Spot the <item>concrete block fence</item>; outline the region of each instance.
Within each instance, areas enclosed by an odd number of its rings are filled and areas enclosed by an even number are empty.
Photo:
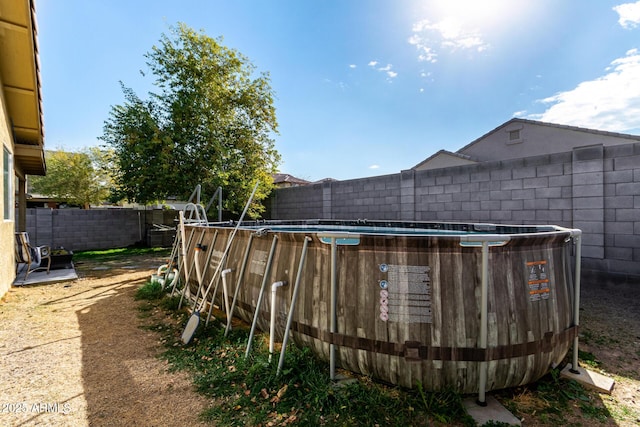
[[[277,189],[266,202],[267,210],[266,219],[352,219],[425,221],[482,222],[509,224],[550,224],[583,229],[583,271],[640,283],[640,143],[605,147],[601,145],[581,147],[565,153],[423,171],[407,170],[397,174],[342,181],[325,182],[302,187]],[[27,209],[27,228],[33,243],[78,250],[105,249],[123,247],[142,242],[152,245],[170,246],[174,236],[152,231],[151,224],[175,225],[176,211],[115,209],[71,210]]]
[[[423,171],[409,170],[396,174],[344,181],[325,182],[302,187],[277,189],[267,202],[267,216],[272,219],[349,219],[484,222],[508,224],[550,224],[583,230],[583,270],[615,276],[626,281],[640,280],[640,143],[612,146],[595,145],[577,148],[565,153]]]
[[[117,209],[92,209],[88,210],[72,209],[53,209],[31,208],[27,210],[26,225],[32,244],[52,246],[52,248],[61,247],[75,251],[121,248],[140,243],[150,243],[154,246],[170,246],[173,241],[173,234],[169,236],[160,235],[153,232],[152,224],[174,225],[173,220],[178,214],[174,211]]]

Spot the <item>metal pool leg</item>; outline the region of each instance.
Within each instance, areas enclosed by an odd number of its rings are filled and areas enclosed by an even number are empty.
[[[186,273],[185,271],[186,276],[187,286],[194,268],[195,262],[195,256],[193,261],[187,268],[186,261],[184,262]],[[186,251],[190,246],[192,241],[195,234],[196,229],[192,228],[188,242],[185,249],[185,260],[186,258]],[[185,286],[177,309],[181,309],[182,305],[185,295],[187,287]],[[194,244],[194,249],[200,245],[203,240],[205,233],[204,228],[198,242]],[[200,295],[196,295],[196,303],[199,296]]]
[[[215,304],[216,295],[217,293],[222,274],[216,278],[214,275],[213,279],[216,279],[215,281],[215,285],[211,298],[211,302],[209,306],[208,314],[206,319],[205,326],[208,326],[212,313],[213,308]],[[225,260],[221,260],[221,264],[223,261],[227,261]],[[213,280],[212,281],[209,283],[213,283]]]
[[[294,287],[288,315],[286,327],[284,333],[283,341],[280,356],[276,375],[280,374],[282,370],[284,362],[284,358],[288,341],[289,334],[292,322],[294,312],[294,308],[297,300],[302,271],[306,258],[308,244],[311,240],[310,236],[305,238],[299,263],[298,270]]]
[[[190,232],[189,238],[187,242],[184,241],[185,236],[184,219],[184,215],[182,210],[179,213],[180,224],[179,225],[181,236],[181,250],[180,252],[182,260],[181,265],[184,271],[185,279],[185,283],[182,290],[180,299],[178,307],[179,309],[182,307],[182,303],[187,292],[189,287],[189,269],[187,265],[186,252],[191,243],[195,231],[196,230],[192,228]],[[179,268],[179,276],[181,270]]]
[[[234,270],[230,268],[223,270],[221,274],[222,278],[223,290],[223,301],[224,305],[225,313],[228,319],[230,316],[230,308],[228,298],[228,292],[226,280],[226,275],[232,272]]]
[[[271,266],[276,246],[277,240],[277,235],[274,235],[271,248],[265,268],[263,279],[257,303],[255,309],[252,324],[245,354],[245,359],[249,355],[251,348],[252,342],[254,335],[258,317],[259,310],[261,305]]]
[[[182,225],[178,227],[180,235],[180,247],[178,257],[178,279],[175,284],[171,294],[172,298],[177,285],[181,280],[184,271],[185,278],[187,274],[186,269],[186,263],[185,259],[186,255],[186,247],[190,246],[191,240],[193,236],[194,229],[190,229],[189,239],[186,245],[184,240],[186,236],[184,228],[184,216],[182,216]],[[181,307],[182,302],[186,288],[186,286],[181,289],[181,296],[179,308]]]
[[[204,273],[209,265],[213,252],[218,233],[218,231],[216,230],[213,237],[208,249],[207,252],[206,260],[205,260],[203,273],[202,280],[204,282]],[[196,303],[197,303],[198,299],[203,287],[204,283],[200,284],[199,286],[198,291],[196,298]],[[193,306],[197,306],[197,304],[193,304],[195,305]],[[205,295],[203,295],[204,299]]]
[[[482,241],[481,280],[481,308],[480,327],[479,348],[486,350],[487,348],[488,324],[488,273],[489,241]],[[479,392],[477,402],[478,405],[482,406],[486,406],[486,388],[488,365],[487,361],[480,362],[479,377]]]
[[[177,286],[180,279],[181,263],[180,253],[181,243],[182,236],[179,230],[176,235],[175,246],[176,244],[176,250],[175,259],[177,271],[176,275],[170,295],[172,298]],[[170,268],[173,263],[174,257],[172,253],[172,260],[168,263]]]
[[[237,281],[235,290],[230,310],[230,314],[227,319],[227,322],[225,330],[225,337],[227,336],[231,328],[233,314],[237,300],[238,293],[240,288],[243,277],[250,252],[252,241],[254,234],[250,234],[243,260]]]
[[[335,380],[335,376],[336,354],[335,356],[336,347],[333,341],[337,331],[337,245],[359,245],[360,241],[360,235],[349,233],[318,233],[317,235],[321,242],[331,245],[331,282],[330,333],[331,337],[330,344],[330,376],[331,380]]]
[[[335,380],[335,366],[336,362],[335,357],[335,345],[333,342],[333,337],[337,330],[337,244],[336,237],[331,237],[331,308],[330,331],[332,338],[330,345],[330,379]]]
[[[578,229],[576,234],[574,237],[576,245],[576,251],[575,260],[576,264],[575,268],[574,303],[574,326],[579,327],[579,317],[581,274],[581,233]],[[579,338],[577,333],[574,339],[573,354],[573,360],[570,372],[574,374],[579,374],[578,354],[579,352]]]

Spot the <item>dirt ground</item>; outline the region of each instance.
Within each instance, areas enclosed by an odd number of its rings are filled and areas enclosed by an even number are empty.
[[[158,333],[140,328],[148,321],[143,318],[133,297],[137,287],[144,283],[162,260],[149,257],[139,257],[123,262],[96,265],[89,262],[75,265],[80,279],[70,282],[11,289],[0,304],[0,426],[202,426],[198,414],[210,404],[205,398],[195,393],[187,375],[169,372],[167,364],[156,356],[163,350]],[[637,295],[640,285],[622,288],[603,282],[584,284],[581,302],[581,349],[593,355],[599,365],[594,368],[614,378],[616,382],[612,395],[598,395],[611,416],[603,425],[640,426],[640,301]],[[534,414],[524,417],[523,425],[544,425]],[[581,425],[601,424],[590,419],[574,419]]]
[[[148,279],[161,260],[147,257],[129,260],[128,264],[107,265],[76,264],[79,279],[71,282],[26,287],[12,288],[0,304],[0,426],[188,426],[202,425],[197,416],[207,405],[206,399],[195,393],[187,374],[169,373],[167,364],[157,357],[162,348],[158,333],[139,328],[143,323],[134,296],[135,290]]]
[[[638,294],[640,290],[640,281],[623,285],[610,282],[601,278],[592,278],[586,277],[582,286],[580,310],[580,349],[595,357],[593,367],[589,361],[583,362],[583,367],[604,374],[616,380],[611,395],[600,394],[601,402],[608,410],[610,415],[608,425],[633,426],[640,426],[640,298]]]

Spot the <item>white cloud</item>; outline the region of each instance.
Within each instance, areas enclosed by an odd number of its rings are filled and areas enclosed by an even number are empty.
[[[350,63],[349,68],[353,69],[357,68],[357,65],[353,64],[351,64]]]
[[[613,10],[619,14],[619,22],[622,27],[627,28],[634,28],[640,24],[640,1],[633,3],[626,3],[613,7]]]
[[[375,164],[371,165],[367,168],[374,170],[379,169],[380,167],[379,165]]]
[[[538,101],[550,105],[543,114],[531,114],[528,118],[550,122],[618,132],[640,129],[640,63],[640,53],[637,48],[628,51],[624,57],[614,60],[606,70],[606,74],[594,80],[582,82],[575,89],[569,90]]]
[[[378,67],[379,62],[374,60],[372,60],[367,64],[371,67],[380,72],[384,72],[387,76],[388,80],[396,78],[398,76],[398,72],[392,71],[392,64],[387,64],[386,66],[382,66]]]
[[[479,52],[485,51],[489,48],[489,44],[484,41],[478,32],[466,29],[457,21],[453,19],[446,19],[433,23],[426,18],[414,24],[412,30],[413,34],[408,38],[408,43],[415,46],[419,53],[418,60],[433,63],[437,62],[438,53],[438,49],[454,52],[458,50],[475,50]]]

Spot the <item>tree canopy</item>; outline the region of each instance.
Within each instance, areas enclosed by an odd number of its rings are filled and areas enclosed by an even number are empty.
[[[237,212],[242,209],[257,179],[262,182],[253,200],[258,202],[268,195],[272,187],[271,174],[275,171],[281,158],[275,149],[272,137],[277,131],[274,97],[268,73],[257,73],[254,65],[239,52],[222,45],[222,38],[214,39],[183,24],[178,24],[169,35],[163,34],[158,45],[145,55],[150,72],[155,77],[154,86],[159,90],[149,93],[148,99],[143,99],[121,83],[125,99],[124,104],[113,106],[109,117],[105,122],[101,139],[113,148],[116,167],[116,184],[121,193],[132,202],[147,203],[164,200],[170,196],[186,198],[199,183],[204,194],[212,194],[218,186],[223,187],[226,209]],[[248,213],[255,218],[264,207],[255,202]]]
[[[110,172],[106,166],[108,161],[108,153],[95,147],[78,152],[66,152],[61,150],[44,152],[47,166],[47,176],[31,176],[29,181],[30,191],[46,196],[53,197],[70,204],[89,208],[90,204],[99,204],[107,200],[112,186]]]

